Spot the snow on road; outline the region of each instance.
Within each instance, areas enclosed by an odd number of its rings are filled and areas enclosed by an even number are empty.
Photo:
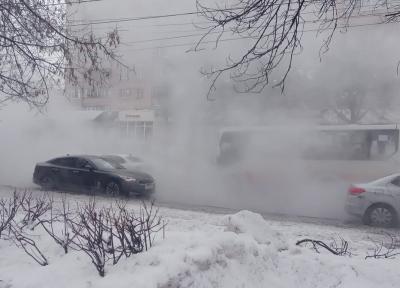
[[[39,230],[34,231],[37,243],[49,259],[50,265],[43,267],[39,266],[20,249],[16,248],[12,243],[0,239],[0,288],[16,288],[39,287],[43,288],[130,287],[219,287],[223,288],[240,287],[364,287],[398,287],[400,276],[398,272],[400,257],[392,259],[365,259],[366,255],[370,254],[375,246],[373,240],[380,240],[384,239],[379,229],[346,225],[329,225],[322,223],[307,223],[295,222],[284,219],[266,219],[258,214],[246,211],[226,215],[166,208],[161,208],[160,213],[168,223],[164,240],[159,236],[155,246],[148,251],[123,260],[115,266],[106,266],[106,276],[101,279],[86,256],[74,250],[65,256],[62,250]],[[340,237],[348,241],[352,256],[336,256],[321,249],[319,254],[309,246],[295,246],[297,240],[309,238],[330,242]],[[87,196],[69,195],[70,201],[87,201]],[[109,205],[110,199],[98,198],[98,205]],[[136,200],[127,204],[132,209],[138,209],[140,204]],[[0,191],[0,196],[10,196],[10,191]]]

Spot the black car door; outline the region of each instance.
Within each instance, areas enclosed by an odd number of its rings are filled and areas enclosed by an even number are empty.
[[[93,165],[86,160],[87,159],[77,157],[75,163],[75,168],[70,171],[70,175],[71,181],[76,189],[90,190],[91,189],[95,186],[95,176],[94,169]]]
[[[65,188],[70,188],[72,184],[71,179],[70,172],[75,166],[75,159],[71,157],[64,157],[62,158],[58,158],[52,161],[53,166],[50,167],[52,174],[53,174],[58,186],[62,189]]]
[[[76,188],[76,177],[78,174],[76,170],[77,157],[69,157],[68,158],[64,158],[64,167],[63,176],[65,184],[66,187],[71,188]]]

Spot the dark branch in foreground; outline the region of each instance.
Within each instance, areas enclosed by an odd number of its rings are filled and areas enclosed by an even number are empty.
[[[333,240],[333,242],[329,245],[323,242],[324,241],[309,239],[304,239],[297,242],[296,243],[297,247],[305,243],[311,243],[313,247],[314,250],[318,253],[319,253],[318,247],[324,248],[325,249],[335,255],[342,256],[347,255],[351,255],[351,254],[348,250],[348,242],[345,240],[341,238],[341,242],[339,246],[336,241],[337,240]]]

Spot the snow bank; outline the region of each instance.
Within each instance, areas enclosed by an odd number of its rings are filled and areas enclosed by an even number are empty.
[[[162,209],[161,212],[169,222],[165,240],[159,239],[155,246],[148,251],[120,261],[117,266],[107,266],[105,278],[99,278],[89,259],[79,252],[72,252],[66,255],[46,236],[38,232],[37,241],[50,261],[50,265],[45,267],[39,266],[19,249],[8,243],[0,240],[0,288],[11,287],[23,288],[34,287],[48,288],[125,287],[157,288],[214,287],[222,288],[245,287],[283,287],[287,288],[300,287],[308,288],[313,287],[397,287],[400,282],[399,259],[381,260],[365,260],[364,256],[372,246],[367,244],[367,235],[363,231],[321,226],[317,225],[263,220],[263,216],[247,211],[242,211],[236,214],[224,216],[168,209]],[[351,257],[341,257],[326,253],[319,254],[308,247],[295,247],[296,240],[307,237],[314,238],[326,241],[338,233],[357,244],[354,248],[355,255]]]
[[[233,215],[229,215],[225,216],[222,220],[222,224],[226,226],[226,231],[231,231],[237,234],[247,234],[253,237],[257,243],[262,244],[269,244],[273,243],[278,250],[287,250],[288,246],[285,240],[281,236],[281,234],[271,229],[268,224],[260,214],[255,213],[245,210],[243,210]]]

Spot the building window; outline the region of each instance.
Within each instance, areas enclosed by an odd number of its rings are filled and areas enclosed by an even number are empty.
[[[72,98],[79,99],[81,98],[80,94],[80,90],[79,87],[75,86],[74,91],[74,93],[72,93]]]
[[[109,96],[109,90],[107,89],[100,89],[102,90],[98,90],[99,97],[104,97],[104,98]]]
[[[83,108],[87,111],[104,111],[105,109],[105,107],[103,106],[87,106]]]
[[[153,133],[153,122],[149,121],[124,121],[120,122],[120,129],[121,135],[134,138],[141,139],[143,140],[151,138],[151,137]]]
[[[143,99],[144,97],[144,89],[140,88],[137,88],[136,91],[136,99]]]
[[[148,139],[149,137],[150,139],[153,134],[153,122],[149,121],[144,122],[145,125],[144,126],[144,138]]]
[[[143,99],[144,97],[144,89],[142,88],[138,88],[134,89],[130,88],[123,88],[119,90],[120,97],[129,97],[133,96],[137,99]]]
[[[86,89],[82,88],[81,90],[82,96],[85,95],[87,99],[88,98],[100,98],[107,97],[109,93],[109,90],[103,87],[102,88],[92,87],[93,88]]]
[[[124,89],[120,89],[120,97],[128,97],[132,95],[132,89],[130,88],[122,88]]]

